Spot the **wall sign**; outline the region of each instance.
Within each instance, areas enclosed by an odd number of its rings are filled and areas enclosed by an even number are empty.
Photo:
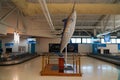
[[[118,44],[118,50],[120,53],[120,44]]]
[[[14,43],[5,43],[5,46],[9,47],[13,47],[14,45]]]
[[[98,47],[106,47],[106,44],[98,44]]]

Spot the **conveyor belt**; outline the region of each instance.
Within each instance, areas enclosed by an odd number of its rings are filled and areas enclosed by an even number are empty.
[[[98,59],[112,63],[118,65],[120,65],[120,56],[116,56],[106,55],[96,55],[90,54],[87,56],[93,57],[97,59]]]
[[[24,57],[20,59],[12,60],[8,61],[0,62],[0,66],[7,66],[12,65],[19,64],[32,59],[37,57],[41,55],[32,55],[34,56],[30,56]]]

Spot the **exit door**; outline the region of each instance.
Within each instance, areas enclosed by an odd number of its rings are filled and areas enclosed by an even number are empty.
[[[35,44],[31,44],[31,53],[35,53]]]

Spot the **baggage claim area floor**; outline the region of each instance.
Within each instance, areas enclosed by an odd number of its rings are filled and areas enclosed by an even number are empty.
[[[41,60],[41,56],[39,57],[38,57],[28,61],[21,64],[14,65],[8,66],[0,66],[0,80],[27,80],[25,79],[30,80],[54,80],[52,79],[57,80],[120,80],[120,67],[113,64],[109,63],[96,59],[90,57],[84,56],[81,57],[81,67],[82,77],[71,77],[63,76],[65,77],[53,76],[40,76],[41,66],[42,68],[41,64],[42,66],[41,62],[42,64]]]

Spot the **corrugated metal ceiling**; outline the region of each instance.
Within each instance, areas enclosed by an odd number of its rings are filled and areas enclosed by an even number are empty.
[[[90,28],[91,30],[91,25],[93,29],[97,27],[97,26],[101,26],[100,22],[103,20],[101,19],[103,19],[107,16],[109,15],[95,14],[77,14],[77,19],[76,30],[79,29],[81,29],[81,27],[84,27],[89,30]],[[87,3],[91,3],[89,4],[94,3],[120,3],[120,0],[46,0],[46,3],[57,3],[55,4],[60,3],[71,3],[76,2],[78,4]],[[52,14],[50,13],[51,18],[53,22],[53,24],[56,30],[57,29],[62,29],[63,28],[63,24],[62,20],[68,16],[70,14]],[[41,18],[43,18],[43,15],[40,16],[40,15],[36,16],[32,16],[34,17],[34,21],[37,22],[41,21]],[[36,4],[38,1],[39,0],[27,0],[25,1],[31,2]],[[10,6],[8,7],[6,8],[10,8],[11,5],[5,4],[4,4],[5,7],[5,5]],[[4,2],[9,1],[11,0],[2,0]],[[8,2],[8,3],[12,4],[9,2]],[[17,0],[12,0],[15,1]],[[6,9],[5,10],[6,12]]]
[[[120,2],[119,0],[46,0],[47,3],[74,3],[72,2],[81,3],[111,3]],[[35,3],[39,1],[36,0],[27,0],[27,1]]]

